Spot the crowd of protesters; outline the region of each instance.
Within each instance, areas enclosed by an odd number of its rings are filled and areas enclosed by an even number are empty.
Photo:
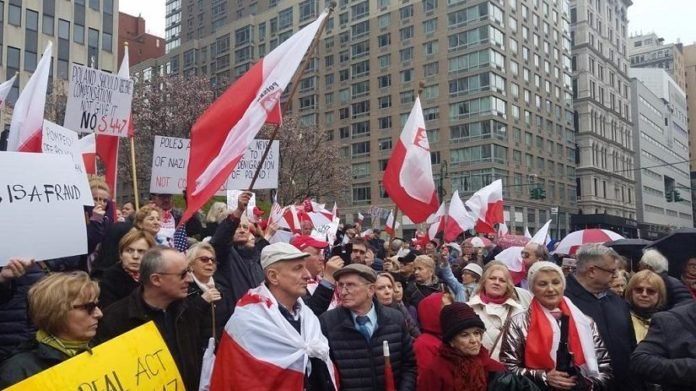
[[[103,181],[91,182],[95,205],[84,212],[89,252],[83,256],[39,262],[15,258],[0,270],[0,387],[7,387],[152,320],[156,325],[178,367],[187,390],[199,389],[204,351],[211,336],[220,341],[225,333],[240,330],[255,342],[295,358],[286,366],[301,370],[300,389],[309,390],[692,390],[696,387],[696,254],[685,263],[681,280],[667,275],[669,261],[656,250],[646,250],[635,273],[615,251],[601,244],[582,245],[574,255],[550,255],[546,245],[529,242],[521,251],[523,272],[512,272],[497,256],[495,235],[445,243],[436,238],[411,241],[385,237],[376,229],[363,235],[360,225],[343,225],[334,244],[312,236],[312,222],[302,221],[302,230],[287,242],[270,243],[279,226],[251,223],[246,216],[250,193],[241,193],[235,210],[215,202],[204,219],[194,218],[187,222],[184,238],[176,238],[181,213],[173,207],[171,195],[157,195],[138,211],[130,201],[117,210]],[[210,389],[243,389],[252,377],[272,376],[266,373],[250,373],[243,357],[234,362],[216,362]],[[264,330],[248,326],[265,313],[242,313],[237,309],[248,304],[250,292],[268,302]]]

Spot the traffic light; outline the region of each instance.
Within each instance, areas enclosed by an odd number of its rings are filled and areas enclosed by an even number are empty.
[[[534,200],[537,199],[538,199],[538,189],[536,188],[531,188],[530,191],[530,199]]]
[[[682,201],[685,200],[681,197],[679,192],[675,190],[674,192],[673,190],[673,201],[676,202]]]
[[[530,189],[530,199],[535,200],[541,200],[546,198],[546,194],[545,190],[541,187],[540,186],[536,186],[536,187]]]
[[[666,200],[668,203],[673,202],[673,200],[674,192],[672,191],[666,193]]]
[[[544,189],[540,187],[538,190],[539,190],[539,199],[545,199],[546,197],[546,193],[545,189]]]

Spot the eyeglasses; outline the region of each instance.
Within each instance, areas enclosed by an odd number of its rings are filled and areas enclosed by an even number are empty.
[[[181,272],[158,272],[155,274],[166,275],[174,275],[179,276],[180,281],[181,280],[183,280],[186,278],[187,274],[192,272],[192,269],[189,267],[187,268]]]
[[[635,293],[642,294],[653,295],[657,294],[657,290],[653,288],[645,287],[636,287],[633,289]]]
[[[204,263],[211,263],[215,264],[216,263],[216,259],[214,257],[204,256],[201,256],[196,258],[196,259],[201,261]]]
[[[127,253],[130,255],[136,254],[141,255],[147,252],[149,250],[145,249],[137,249],[128,247],[123,251]]]
[[[593,267],[594,267],[605,272],[613,275],[616,271],[616,268],[612,269],[607,269],[597,265],[593,265]]]
[[[85,311],[88,315],[93,315],[95,311],[98,307],[98,303],[99,302],[95,301],[93,302],[89,302],[81,304],[73,305],[72,307],[73,309],[77,309]]]
[[[337,283],[336,286],[338,289],[347,292],[352,292],[360,286],[365,286],[370,284],[364,283],[359,284],[357,283]]]

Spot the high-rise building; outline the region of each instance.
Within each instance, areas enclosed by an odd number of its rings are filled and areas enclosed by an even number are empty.
[[[636,176],[636,190],[637,217],[639,224],[640,238],[655,239],[668,233],[672,227],[693,227],[693,218],[690,180],[686,98],[684,93],[674,80],[661,68],[631,68],[628,73],[631,78],[631,96],[634,133],[633,139],[637,165],[640,169]]]
[[[118,64],[123,60],[125,43],[129,44],[129,65],[131,66],[147,59],[160,57],[165,54],[165,43],[163,38],[146,32],[146,20],[141,16],[133,16],[125,13],[119,12],[118,58]]]
[[[165,49],[167,53],[176,48],[181,44],[181,27],[182,5],[182,0],[166,0],[165,19]]]
[[[568,233],[570,213],[576,213],[575,148],[571,80],[570,13],[566,0],[499,0],[353,1],[341,0],[333,13],[299,86],[292,108],[304,124],[318,126],[352,164],[352,182],[346,186],[350,204],[340,209],[349,216],[372,205],[387,208],[392,204],[382,188],[381,177],[394,144],[411,109],[420,80],[426,83],[421,95],[437,185],[442,180],[446,200],[457,189],[463,198],[498,178],[503,178],[506,222],[513,232],[522,233],[526,225],[532,232],[554,216],[554,235]],[[210,75],[213,81],[240,77],[253,63],[312,20],[329,1],[308,0],[300,2],[283,0],[256,3],[253,13],[248,5],[220,1],[167,1],[167,17],[182,11],[180,46],[159,59],[146,62],[133,69],[147,75],[154,71]],[[226,4],[225,23],[214,27],[212,10],[197,11],[207,4]],[[405,222],[406,231],[416,227]]]
[[[626,27],[628,21],[626,16],[627,8],[633,4],[630,0],[575,0],[570,1],[574,103],[574,120],[577,133],[577,171],[578,213],[572,217],[571,228],[576,229],[591,227],[611,229],[625,236],[633,237],[637,236],[635,172],[635,160],[633,146],[633,132],[630,109],[630,82],[628,78],[627,36]]]
[[[118,0],[76,0],[71,2],[50,0],[9,0],[0,3],[0,47],[0,75],[7,80],[17,73],[18,77],[8,99],[10,107],[17,100],[20,89],[25,85],[40,59],[46,45],[49,41],[53,42],[53,59],[49,83],[52,87],[54,81],[68,81],[71,64],[91,65],[109,72],[114,72],[118,69],[115,37],[118,33],[118,23],[114,16],[118,11]],[[1,119],[4,129],[9,128],[10,118],[8,114]]]
[[[688,111],[688,126],[690,153],[690,158],[691,188],[696,190],[696,43],[684,47],[683,52],[684,56],[686,95]],[[696,219],[696,194],[692,192],[691,197],[693,209],[692,213]]]
[[[677,43],[664,44],[664,38],[659,37],[654,32],[649,34],[637,35],[629,37],[628,51],[630,62],[630,67],[637,68],[661,68],[668,72],[683,91],[685,88],[685,66],[683,54],[683,44]]]

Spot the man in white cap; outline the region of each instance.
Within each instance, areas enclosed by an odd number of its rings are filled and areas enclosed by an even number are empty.
[[[212,376],[211,389],[240,390],[263,389],[302,390],[337,390],[333,364],[329,356],[329,345],[321,330],[319,320],[300,298],[306,294],[307,284],[311,277],[306,265],[308,254],[287,243],[279,242],[266,246],[261,253],[261,265],[264,271],[264,281],[259,287],[252,289],[240,299],[232,316],[225,327]]]

